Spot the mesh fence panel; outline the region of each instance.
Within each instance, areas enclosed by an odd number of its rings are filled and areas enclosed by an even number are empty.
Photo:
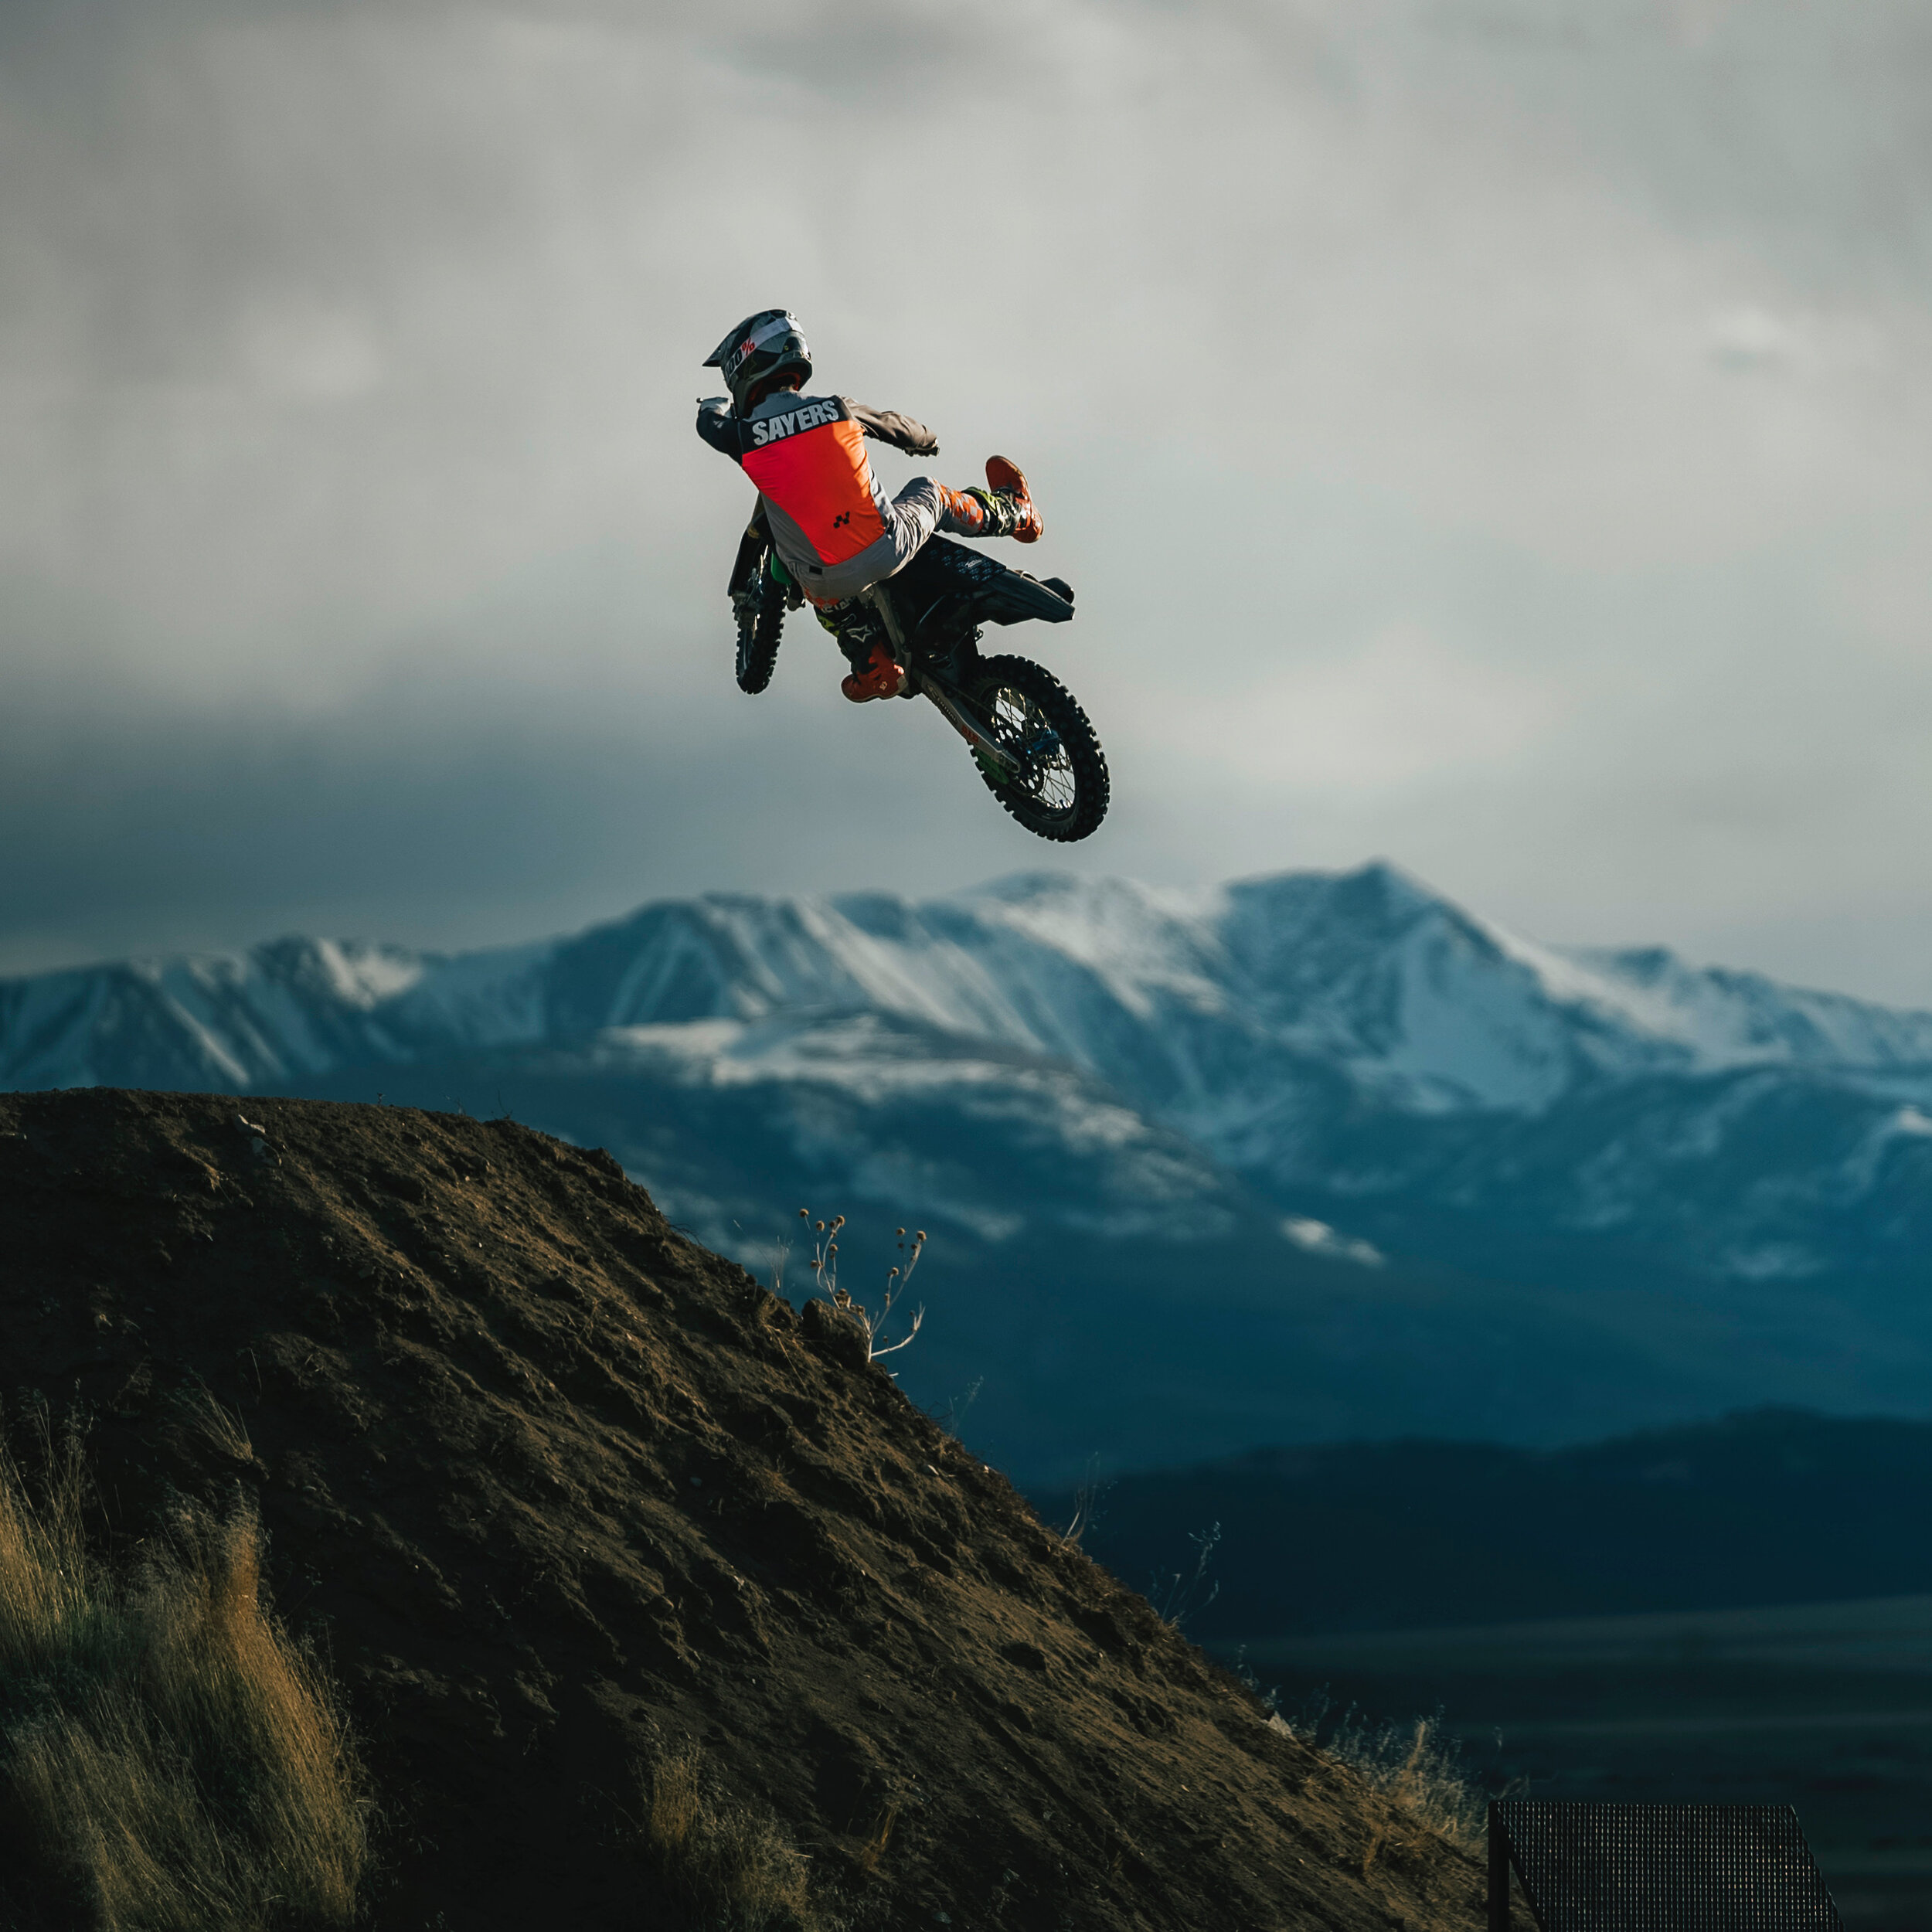
[[[1841,1922],[1790,1806],[1616,1804],[1522,1799],[1497,1801],[1491,1808],[1492,1834],[1500,1832],[1541,1932],[1842,1932]]]

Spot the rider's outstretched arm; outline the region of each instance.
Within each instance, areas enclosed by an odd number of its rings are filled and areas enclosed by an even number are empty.
[[[938,444],[935,435],[916,420],[896,411],[873,410],[846,396],[841,399],[868,436],[892,445],[910,454],[925,456],[937,454]]]

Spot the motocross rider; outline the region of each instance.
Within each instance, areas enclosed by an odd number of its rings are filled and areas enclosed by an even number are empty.
[[[843,396],[805,396],[799,393],[813,371],[810,353],[793,315],[773,308],[750,316],[727,335],[703,366],[720,368],[730,396],[700,400],[696,430],[706,443],[738,462],[757,487],[777,559],[854,662],[840,688],[857,703],[902,694],[906,675],[883,643],[871,643],[865,662],[842,634],[841,610],[861,592],[900,571],[935,531],[967,537],[1011,536],[1022,543],[1037,541],[1043,527],[1020,469],[1002,456],[986,461],[987,488],[955,490],[922,474],[889,499],[872,474],[863,444],[867,435],[917,456],[937,454],[937,441],[926,427],[900,413],[872,410]]]

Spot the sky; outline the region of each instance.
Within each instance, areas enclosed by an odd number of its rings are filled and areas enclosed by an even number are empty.
[[[1915,0],[854,0],[604,5],[596,0],[0,0],[0,972],[309,930],[453,947],[532,938],[696,890],[944,892],[1042,866],[1182,883],[1386,856],[1479,912],[1549,941],[1648,944],[1906,1003],[1932,993],[1932,14]],[[1000,451],[1028,469],[1047,535],[1006,558],[1077,586],[1076,623],[1004,633],[1080,694],[1110,751],[1115,804],[1090,842],[1047,847],[1005,820],[929,706],[845,704],[831,641],[794,617],[767,694],[736,690],[725,581],[751,492],[692,431],[704,355],[740,316],[775,304],[800,316],[828,390],[927,421],[937,458],[876,457],[889,488],[924,468],[957,486]]]

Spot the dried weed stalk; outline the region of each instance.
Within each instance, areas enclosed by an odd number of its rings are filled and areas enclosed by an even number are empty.
[[[264,1932],[268,1927],[346,1927],[369,1856],[367,1786],[332,1688],[318,1662],[264,1612],[261,1600],[261,1533],[253,1515],[240,1509],[220,1522],[188,1505],[134,1576],[112,1573],[88,1548],[83,1531],[84,1469],[78,1433],[53,1440],[43,1412],[37,1419],[46,1473],[36,1496],[0,1447],[0,1828],[22,1854],[6,1876],[15,1908],[92,1932]]]
[[[1148,1597],[1160,1617],[1178,1631],[1183,1629],[1188,1616],[1212,1604],[1219,1596],[1219,1582],[1209,1580],[1207,1573],[1223,1535],[1222,1526],[1217,1520],[1209,1530],[1191,1533],[1189,1539],[1196,1547],[1196,1558],[1192,1571],[1174,1573],[1165,1577],[1156,1573],[1151,1580]],[[1199,1594],[1206,1585],[1206,1595]]]
[[[947,1434],[956,1440],[960,1440],[965,1418],[984,1387],[984,1376],[975,1378],[964,1389],[949,1400],[943,1421],[936,1410],[930,1413]]]
[[[889,1270],[880,1306],[876,1315],[838,1285],[837,1278],[838,1236],[846,1224],[846,1217],[838,1214],[831,1221],[814,1220],[808,1208],[798,1210],[814,1240],[810,1265],[816,1288],[860,1326],[866,1339],[868,1360],[876,1360],[910,1345],[923,1324],[925,1311],[923,1304],[913,1312],[907,1332],[898,1341],[886,1342],[885,1337],[892,1315],[921,1257],[928,1236],[923,1229],[914,1232],[909,1250],[906,1228],[896,1229],[897,1250],[903,1260]]]
[[[889,1804],[881,1809],[867,1839],[857,1854],[858,1863],[868,1872],[877,1872],[885,1857],[900,1811],[896,1804]]]
[[[1062,1543],[1068,1548],[1078,1548],[1084,1535],[1095,1526],[1100,1519],[1102,1502],[1112,1485],[1100,1478],[1100,1458],[1097,1451],[1089,1458],[1081,1481],[1075,1492],[1073,1514],[1064,1530],[1060,1532]]]

